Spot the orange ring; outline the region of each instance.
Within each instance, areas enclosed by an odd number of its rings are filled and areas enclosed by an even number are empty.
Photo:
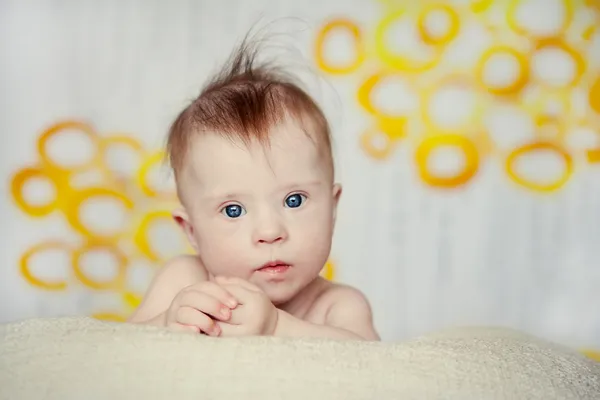
[[[327,23],[319,32],[317,36],[315,48],[315,56],[318,67],[322,70],[328,73],[338,75],[351,73],[360,67],[365,58],[365,53],[361,30],[354,22],[346,19],[336,19]],[[341,66],[332,66],[327,63],[323,54],[323,45],[328,34],[335,29],[345,29],[351,33],[354,39],[356,54],[356,59],[347,65]]]
[[[36,244],[30,248],[21,256],[19,264],[20,264],[20,272],[27,282],[34,286],[45,290],[54,291],[64,291],[67,287],[67,282],[65,281],[48,282],[34,276],[29,269],[29,263],[30,259],[35,253],[46,250],[57,249],[64,250],[70,253],[72,249],[65,243],[57,241],[49,241]]]
[[[119,289],[123,287],[125,280],[126,270],[128,262],[127,257],[115,246],[109,244],[98,242],[88,242],[81,247],[75,250],[72,255],[72,265],[74,274],[81,283],[90,288],[97,290]],[[112,254],[116,256],[118,264],[118,272],[112,280],[103,282],[101,281],[96,281],[86,275],[83,271],[81,264],[81,258],[85,253],[95,249],[102,249],[107,250]]]
[[[573,172],[573,161],[571,156],[561,147],[549,141],[536,141],[514,149],[508,156],[505,163],[506,171],[510,179],[519,185],[531,190],[541,192],[551,192],[560,189],[570,178]],[[543,150],[545,149],[554,151],[557,153],[564,159],[566,166],[564,174],[555,182],[547,184],[539,184],[528,180],[519,176],[514,169],[513,165],[516,159],[524,154],[538,150]]]
[[[120,233],[105,235],[93,232],[86,227],[81,221],[78,213],[81,206],[85,201],[93,197],[109,197],[117,199],[125,206],[127,210],[132,210],[134,206],[133,201],[123,193],[111,189],[99,187],[93,187],[74,192],[69,197],[61,206],[63,212],[71,227],[88,239],[100,237],[104,240],[114,240],[122,234]]]
[[[439,62],[442,56],[444,50],[442,46],[437,46],[433,47],[435,54],[432,59],[424,62],[420,62],[401,55],[394,54],[389,50],[385,44],[385,35],[388,29],[395,21],[403,16],[406,10],[397,10],[385,16],[379,23],[376,28],[375,35],[375,41],[376,51],[381,61],[394,70],[406,72],[423,72],[436,66]]]
[[[516,95],[525,87],[529,79],[529,67],[526,55],[509,46],[502,45],[498,46],[493,46],[487,49],[483,54],[476,67],[476,73],[477,79],[481,86],[487,91],[496,95]],[[519,65],[519,77],[509,86],[498,88],[491,87],[486,84],[484,80],[484,72],[486,64],[493,55],[503,53],[508,54],[516,59]]]
[[[134,235],[133,241],[142,254],[150,260],[157,262],[161,261],[160,256],[155,253],[149,241],[147,231],[154,221],[164,219],[172,220],[172,216],[170,212],[163,210],[157,210],[144,215],[144,216],[137,229]]]
[[[16,173],[11,182],[11,194],[18,207],[28,215],[34,217],[43,217],[49,214],[58,208],[60,191],[57,182],[45,171],[39,167],[28,167],[30,168],[25,168]],[[27,181],[35,177],[40,177],[50,182],[53,186],[56,192],[53,200],[46,204],[42,205],[32,205],[23,197],[23,188]]]
[[[425,138],[418,146],[415,156],[420,178],[430,186],[444,188],[454,188],[464,185],[472,179],[479,169],[479,154],[475,145],[467,138],[463,136],[455,134],[449,135],[439,135]],[[434,176],[429,172],[427,164],[430,155],[433,150],[443,146],[451,146],[460,148],[465,156],[465,166],[463,170],[454,176],[446,177]]]
[[[97,164],[99,160],[99,150],[98,146],[99,140],[95,130],[89,125],[85,123],[76,121],[63,121],[52,126],[44,132],[42,134],[38,140],[38,152],[43,165],[48,166],[56,170],[76,172],[77,171],[83,171]],[[79,166],[68,168],[63,167],[53,162],[46,152],[46,144],[49,139],[55,135],[66,129],[72,129],[81,131],[89,137],[96,146],[96,152],[90,161]]]
[[[431,45],[448,45],[458,34],[460,27],[460,18],[457,12],[449,4],[428,4],[423,10],[418,17],[417,24],[420,36],[424,43]],[[432,36],[428,33],[425,20],[430,12],[436,11],[437,10],[442,11],[449,16],[450,22],[450,26],[447,33],[438,38]]]

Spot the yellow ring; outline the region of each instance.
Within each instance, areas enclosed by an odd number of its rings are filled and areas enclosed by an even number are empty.
[[[113,145],[117,145],[121,144],[130,147],[136,151],[141,152],[143,151],[143,147],[141,143],[136,139],[130,136],[117,135],[102,138],[100,142],[100,146],[102,151],[106,151],[109,147]]]
[[[122,298],[123,302],[126,304],[128,308],[133,309],[137,309],[140,305],[142,301],[142,296],[139,295],[132,292],[127,291],[123,293]]]
[[[573,161],[571,156],[561,147],[549,141],[535,141],[517,148],[512,151],[508,156],[505,163],[505,168],[509,178],[519,185],[531,190],[541,192],[551,192],[560,189],[570,178],[573,172]],[[517,158],[528,153],[538,150],[545,150],[543,149],[555,151],[564,159],[566,165],[564,174],[556,181],[548,184],[539,184],[519,176],[514,169],[513,165]]]
[[[454,188],[465,184],[472,179],[479,169],[479,154],[477,149],[471,140],[463,136],[455,134],[449,135],[442,135],[427,137],[420,143],[416,151],[415,157],[420,177],[424,182],[433,187],[448,188]],[[465,168],[454,176],[446,177],[434,176],[428,169],[427,163],[431,153],[435,149],[444,146],[450,146],[457,147],[462,151],[465,156]]]
[[[87,200],[94,197],[110,197],[119,200],[125,206],[127,210],[132,210],[134,206],[133,201],[123,193],[111,189],[99,187],[93,187],[78,191],[74,191],[65,202],[61,205],[62,210],[66,217],[71,227],[88,239],[101,237],[104,240],[110,240],[118,238],[121,233],[110,234],[106,235],[92,231],[85,226],[80,219],[79,214],[79,210],[82,204]]]
[[[598,28],[597,27],[595,24],[593,24],[588,27],[582,32],[582,38],[587,41],[590,41],[595,34]]]
[[[485,103],[483,95],[476,87],[473,83],[470,78],[459,75],[448,75],[424,90],[421,99],[420,111],[423,120],[428,129],[437,133],[451,135],[458,131],[468,131],[478,124],[485,107]],[[474,108],[471,114],[465,122],[459,125],[447,127],[436,123],[429,113],[429,106],[434,95],[440,90],[449,85],[451,86],[455,84],[466,86],[472,86],[474,95],[479,98],[475,102]]]
[[[76,121],[63,121],[52,126],[44,132],[42,134],[38,140],[38,152],[43,165],[57,170],[74,172],[86,170],[91,167],[98,164],[100,154],[98,145],[99,141],[98,137],[94,129],[88,124]],[[46,145],[49,139],[58,134],[62,131],[67,129],[71,129],[80,131],[86,135],[96,146],[96,152],[90,161],[81,165],[69,168],[63,167],[52,161],[46,151]]]
[[[592,85],[591,85],[588,97],[588,101],[590,106],[592,110],[599,114],[600,114],[600,76],[598,76],[598,77]]]
[[[387,121],[397,121],[400,123],[406,119],[406,116],[402,115],[398,115],[388,114],[377,109],[371,101],[371,93],[380,81],[385,78],[396,74],[380,71],[368,77],[358,89],[357,94],[359,104],[369,113]],[[419,92],[413,89],[415,89],[411,84],[411,88],[416,95]]]
[[[325,279],[331,281],[335,280],[335,269],[334,265],[332,261],[328,260],[325,265],[322,271],[321,272],[321,276]]]
[[[450,5],[444,4],[430,4],[425,7],[418,17],[417,24],[420,36],[424,43],[431,45],[448,45],[457,35],[460,28],[460,18],[457,12]],[[427,14],[438,10],[444,12],[450,18],[450,26],[447,32],[442,36],[437,38],[430,35],[427,30],[426,23]]]
[[[484,12],[493,4],[493,0],[472,0],[470,6],[471,10],[476,13],[480,13]]]
[[[144,151],[142,144],[135,138],[128,136],[115,135],[105,138],[101,138],[100,144],[102,163],[103,171],[106,175],[108,179],[121,188],[126,185],[130,185],[130,180],[131,176],[119,176],[119,174],[110,168],[106,159],[107,151],[111,146],[122,145],[130,148],[139,155],[141,161],[142,157],[143,159]]]
[[[521,35],[531,38],[535,36],[524,27],[519,24],[516,17],[519,4],[522,0],[510,0],[506,14],[506,20],[510,28],[515,32]],[[555,35],[563,35],[567,29],[568,29],[572,22],[574,14],[574,5],[575,1],[569,0],[562,0],[565,12],[563,23],[560,31],[555,33]]]
[[[378,160],[383,160],[387,158],[395,148],[399,140],[399,137],[402,137],[404,133],[404,125],[400,126],[394,124],[399,130],[397,134],[390,134],[384,130],[381,124],[379,124],[371,128],[364,132],[360,137],[360,144],[362,149],[371,157]],[[373,140],[379,136],[385,138],[385,144],[384,148],[379,148],[373,145]]]
[[[572,87],[576,86],[585,74],[586,67],[586,63],[583,57],[560,37],[550,37],[548,38],[544,38],[537,41],[534,48],[534,52],[553,47],[561,49],[571,57],[575,63],[576,67],[575,75],[570,83],[567,84],[567,87]],[[541,84],[555,90],[556,87],[551,85],[545,84],[542,80]]]
[[[171,220],[172,216],[170,212],[162,210],[158,210],[145,214],[134,235],[134,242],[142,254],[150,260],[157,262],[161,261],[160,257],[153,249],[148,237],[148,229],[156,220],[165,219]]]
[[[122,323],[126,322],[126,318],[123,316],[115,313],[109,312],[99,312],[91,315],[92,318],[103,321],[112,322],[117,322]]]
[[[529,67],[526,55],[519,52],[515,49],[504,45],[489,47],[483,54],[476,67],[476,76],[478,81],[482,88],[496,95],[516,95],[525,87],[529,80]],[[502,53],[510,55],[516,59],[519,65],[519,76],[511,85],[504,87],[497,88],[488,86],[484,80],[484,73],[486,65],[490,58],[497,54],[502,54]]]
[[[38,167],[32,167],[28,168],[25,168],[18,172],[13,178],[11,184],[11,193],[14,200],[20,209],[21,208],[27,215],[34,217],[42,217],[47,215],[58,208],[60,191],[56,181],[45,171]],[[51,182],[55,190],[55,197],[49,203],[41,205],[31,205],[24,197],[23,188],[27,181],[39,177]]]
[[[586,151],[586,158],[588,163],[591,164],[595,164],[600,163],[600,149],[590,149]]]
[[[49,241],[36,244],[27,250],[20,258],[20,272],[27,282],[34,286],[45,290],[54,291],[64,291],[67,287],[67,282],[63,281],[57,281],[53,282],[45,281],[34,276],[30,270],[29,265],[30,258],[36,253],[42,251],[55,249],[64,250],[69,253],[71,252],[71,248],[65,243],[57,241]]]
[[[589,358],[590,358],[593,360],[600,362],[600,351],[590,350],[583,350],[582,353]]]
[[[442,56],[443,51],[443,47],[439,46],[433,47],[435,55],[432,59],[424,62],[420,62],[400,55],[394,54],[390,51],[385,44],[385,35],[389,27],[398,19],[402,17],[405,12],[404,10],[398,10],[389,14],[382,19],[376,28],[375,35],[375,40],[376,52],[381,60],[392,69],[405,72],[422,72],[432,68],[438,64]]]
[[[365,52],[361,29],[352,21],[345,19],[336,19],[327,23],[319,32],[317,36],[315,50],[315,56],[318,67],[322,70],[328,73],[338,75],[351,73],[360,67],[365,58]],[[327,36],[335,29],[345,29],[351,33],[354,39],[354,43],[356,52],[356,56],[355,60],[347,65],[341,66],[334,66],[327,63],[323,53],[323,46]]]
[[[75,250],[72,255],[72,265],[74,274],[81,283],[90,288],[97,290],[119,289],[123,286],[125,279],[128,261],[126,256],[115,246],[109,244],[97,242],[88,242],[81,247]],[[116,256],[118,264],[118,272],[112,280],[108,281],[97,281],[87,276],[84,272],[81,265],[81,259],[84,254],[95,249],[107,250],[112,254]]]
[[[158,151],[148,156],[142,163],[138,170],[137,177],[137,181],[139,186],[146,196],[153,197],[162,198],[168,200],[176,200],[176,194],[171,192],[157,191],[152,188],[148,182],[147,176],[152,168],[157,164],[164,160],[164,152]]]
[[[535,122],[537,127],[536,132],[542,138],[546,137],[542,133],[543,128],[549,125],[555,127],[558,131],[558,135],[549,139],[554,140],[562,141],[566,134],[566,128],[563,123],[562,118],[550,115],[545,114],[541,114],[536,117]]]

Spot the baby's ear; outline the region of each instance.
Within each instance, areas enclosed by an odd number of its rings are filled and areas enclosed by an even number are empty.
[[[198,251],[197,245],[194,233],[194,228],[191,222],[188,214],[184,208],[177,208],[172,213],[172,218],[178,225],[182,230],[186,236],[190,244],[195,251]]]
[[[342,192],[342,188],[341,184],[337,183],[333,185],[333,196],[336,207],[338,203]]]
[[[335,225],[337,212],[337,208],[339,201],[340,197],[342,193],[342,188],[341,184],[335,184],[333,185],[333,189],[332,194],[334,203],[333,204],[333,222]]]

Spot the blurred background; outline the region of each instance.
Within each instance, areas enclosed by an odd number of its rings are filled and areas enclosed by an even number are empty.
[[[85,315],[121,322],[134,309],[157,267],[174,254],[191,251],[168,214],[177,203],[162,152],[169,124],[247,32],[259,26],[268,51],[300,77],[328,115],[333,130],[338,179],[344,185],[331,259],[322,273],[329,279],[353,285],[364,291],[372,302],[376,325],[384,340],[400,340],[451,325],[498,325],[516,328],[584,350],[600,350],[600,3],[595,0],[449,0],[445,1],[307,0],[234,0],[4,1],[0,1],[1,176],[5,183],[1,200],[3,249],[0,255],[0,322],[40,316]]]

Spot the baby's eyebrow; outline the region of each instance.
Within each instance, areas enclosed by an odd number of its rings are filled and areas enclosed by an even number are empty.
[[[240,193],[228,192],[220,193],[216,192],[218,193],[210,193],[202,197],[205,199],[214,201],[218,200],[219,201],[223,201],[239,199],[244,196]]]
[[[282,187],[282,190],[290,190],[307,187],[313,187],[322,186],[324,182],[316,180],[318,181],[312,181],[297,183],[289,184]]]

